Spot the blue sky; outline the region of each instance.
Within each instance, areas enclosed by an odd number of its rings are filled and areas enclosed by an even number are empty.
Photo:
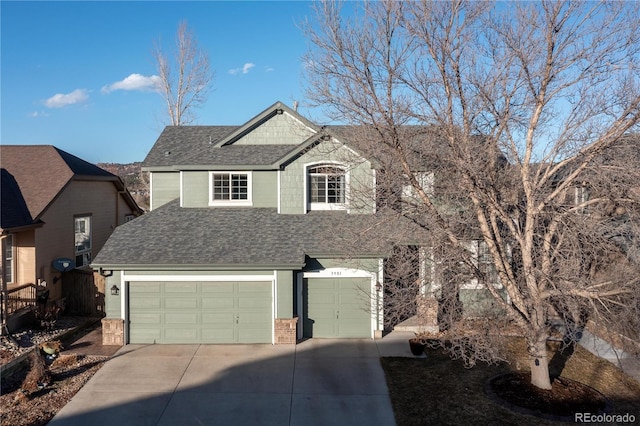
[[[215,76],[208,102],[197,113],[197,124],[216,125],[242,124],[279,99],[290,106],[295,99],[301,102],[300,112],[305,114],[302,58],[308,45],[297,24],[311,14],[310,3],[299,1],[276,2],[268,1],[209,1],[187,2],[150,1],[128,2],[59,2],[1,1],[1,87],[0,144],[51,144],[91,162],[124,162],[142,161],[167,122],[161,97],[143,84],[156,73],[151,51],[155,41],[161,38],[163,46],[172,43],[179,20],[186,20],[202,48],[207,50]]]

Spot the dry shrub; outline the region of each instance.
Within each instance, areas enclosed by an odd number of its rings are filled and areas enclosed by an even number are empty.
[[[23,382],[21,388],[24,393],[29,394],[38,391],[44,384],[45,386],[51,382],[51,378],[42,356],[37,351],[31,352],[30,359],[31,367],[29,372]]]
[[[44,343],[38,345],[38,349],[43,353],[48,353],[44,351],[44,347],[54,351],[55,355],[61,352],[63,348],[62,344],[59,340],[55,340],[55,341],[44,342]]]
[[[79,358],[77,354],[73,354],[69,355],[62,355],[55,359],[51,366],[52,370],[54,368],[58,368],[70,366],[77,364],[79,362]]]

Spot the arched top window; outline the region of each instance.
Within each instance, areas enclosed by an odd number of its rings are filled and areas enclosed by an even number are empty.
[[[338,166],[330,164],[323,164],[314,166],[308,168],[309,184],[309,200],[312,204],[345,204],[345,190],[346,182],[344,169]]]

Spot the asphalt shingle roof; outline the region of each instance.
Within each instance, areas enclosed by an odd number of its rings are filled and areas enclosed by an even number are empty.
[[[96,166],[51,145],[2,145],[0,149],[0,161],[1,167],[10,173],[18,184],[25,202],[32,217],[37,220],[47,207],[71,179],[81,176],[90,178],[112,180],[119,183],[118,177]]]
[[[15,179],[6,169],[1,168],[0,213],[0,229],[5,230],[13,228],[17,228],[35,225],[19,187]]]
[[[304,264],[305,255],[316,257],[327,256],[334,257],[345,256],[359,258],[386,256],[391,248],[391,239],[377,239],[376,243],[357,244],[357,236],[378,226],[374,233],[379,236],[393,229],[380,215],[361,215],[342,212],[314,212],[304,215],[290,215],[278,214],[276,209],[264,208],[180,208],[178,200],[174,201],[117,228],[94,260],[93,267],[107,267],[133,265],[182,266],[266,266],[287,265],[299,267]]]
[[[244,165],[255,166],[272,164],[296,148],[296,145],[231,145],[220,147],[215,144],[240,126],[167,126],[163,131],[143,162],[143,167],[170,167],[175,165],[204,166],[225,166]]]

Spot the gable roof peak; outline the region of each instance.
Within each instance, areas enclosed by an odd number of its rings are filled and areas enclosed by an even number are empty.
[[[223,146],[232,144],[245,135],[249,133],[276,115],[288,114],[307,127],[314,133],[320,130],[319,126],[307,119],[297,112],[297,104],[295,110],[289,107],[281,101],[276,101],[276,102],[248,121],[243,125],[239,127],[224,138],[220,139],[216,144],[216,146]]]
[[[101,168],[52,145],[1,145],[0,150],[0,163],[3,168],[14,177],[21,191],[33,220],[38,220],[50,204],[70,181],[78,177],[113,181],[121,184],[120,178]]]

